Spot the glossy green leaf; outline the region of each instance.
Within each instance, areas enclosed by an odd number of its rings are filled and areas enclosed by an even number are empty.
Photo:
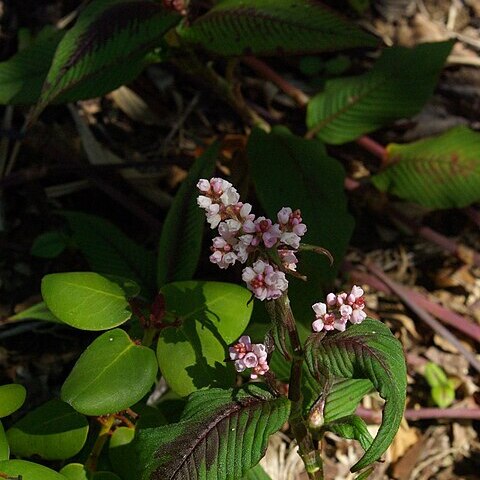
[[[448,383],[436,386],[431,389],[431,393],[432,399],[437,406],[441,408],[446,408],[450,406],[455,400],[455,389],[452,383],[448,381]]]
[[[86,440],[89,428],[88,420],[69,405],[57,399],[48,402],[30,412],[10,428],[7,432],[7,436],[12,453],[20,457],[29,457],[36,455],[48,460],[62,460],[72,457],[80,451]]]
[[[67,99],[74,88],[76,96],[85,98],[102,95],[135,78],[145,66],[145,55],[159,44],[164,34],[179,21],[180,15],[164,9],[159,2],[147,0],[97,0],[88,4],[81,12],[73,28],[67,31],[57,48],[41,94],[40,102],[37,109],[37,114],[48,104],[55,100]]]
[[[390,144],[387,148],[388,162],[383,170],[372,178],[372,182],[378,189],[430,208],[462,208],[480,200],[480,163],[478,159],[480,155],[480,133],[471,130],[465,126],[459,126],[435,137],[427,138],[408,144]]]
[[[42,258],[55,258],[61,254],[64,251],[68,244],[68,237],[63,233],[59,231],[49,231],[38,236],[33,243],[30,251],[31,255]]]
[[[43,278],[41,288],[44,301],[53,314],[63,322],[78,329],[95,331],[108,329],[120,325],[129,319],[131,315],[125,293],[119,285],[96,273],[90,272],[72,272],[68,273],[49,274]]]
[[[10,448],[8,442],[2,422],[0,422],[0,461],[8,460],[10,456]]]
[[[406,368],[404,356],[401,344],[384,324],[368,317],[362,324],[349,326],[346,331],[333,334],[328,334],[323,338],[323,334],[313,334],[306,343],[305,352],[306,361],[312,374],[322,382],[327,378],[368,378],[385,401],[382,423],[376,437],[371,445],[357,464],[352,467],[352,471],[357,471],[367,466],[379,458],[385,451],[392,441],[399,427],[404,412],[406,396]]]
[[[27,308],[16,314],[9,317],[9,321],[32,320],[39,320],[52,322],[57,323],[61,323],[61,321],[49,310],[44,302],[40,302]]]
[[[80,212],[66,212],[62,214],[66,219],[73,233],[73,239],[87,260],[91,268],[97,273],[114,275],[126,278],[134,281],[143,287],[149,293],[156,290],[155,285],[155,255],[131,239],[112,223],[101,217]]]
[[[349,415],[351,416],[344,417],[325,425],[325,430],[331,431],[344,438],[357,440],[365,451],[369,449],[372,443],[373,439],[368,430],[366,423],[361,418],[356,415]]]
[[[186,396],[194,391],[207,386],[231,386],[235,377],[233,366],[224,360],[228,357],[228,346],[240,337],[249,322],[252,306],[247,304],[250,298],[250,292],[238,285],[216,282],[185,281],[166,285],[160,290],[165,296],[167,312],[181,323],[181,327],[175,326],[163,329],[160,334],[157,349],[157,357],[162,374],[171,388],[179,395]]]
[[[23,404],[26,398],[26,389],[22,385],[18,384],[9,384],[0,386],[0,418],[5,417],[10,415],[19,409]]]
[[[202,235],[205,222],[204,212],[198,207],[197,200],[199,193],[196,185],[201,178],[210,178],[214,171],[216,162],[219,152],[219,144],[215,143],[197,160],[191,168],[187,177],[183,182],[174,199],[164,223],[158,249],[157,282],[159,287],[170,282],[186,280],[190,280],[195,272],[201,252],[202,242]]]
[[[8,460],[4,461],[0,461],[0,472],[7,475],[9,480],[65,480],[64,476],[57,472],[40,464],[22,460]]]
[[[374,471],[374,467],[370,467],[363,472],[356,476],[354,480],[367,480]]]
[[[71,463],[66,465],[61,469],[59,473],[63,475],[68,480],[88,480],[87,472],[83,464],[75,463]]]
[[[312,98],[308,106],[307,115],[307,127],[326,143],[341,144],[355,139],[390,123],[397,119],[411,116],[417,113],[432,94],[440,73],[454,42],[442,42],[421,44],[413,48],[395,47],[386,49],[370,71],[362,75],[331,80],[327,82],[324,91]]]
[[[264,470],[261,466],[262,465],[256,465],[255,467],[248,471],[243,480],[271,480],[271,478]]]
[[[269,436],[280,429],[288,418],[291,403],[284,397],[275,398],[264,388],[254,385],[249,385],[239,390],[208,389],[192,394],[180,422],[157,428],[141,430],[133,443],[127,446],[126,454],[135,459],[132,463],[137,473],[130,476],[139,480],[182,480],[193,477],[199,480],[242,479],[248,470],[255,466],[264,454]]]
[[[87,415],[100,415],[117,412],[129,408],[147,394],[155,381],[158,368],[154,352],[146,347],[138,345],[120,328],[103,333],[86,349],[77,362],[61,389],[61,398],[78,411]]]
[[[350,415],[354,413],[357,407],[364,396],[372,391],[374,387],[371,381],[367,379],[343,379],[335,380],[329,389],[327,394],[323,414],[325,423],[331,422]]]
[[[303,220],[308,229],[304,237],[304,242],[327,248],[333,256],[335,263],[333,269],[326,257],[310,252],[300,252],[298,270],[309,278],[306,283],[293,278],[289,279],[289,294],[297,320],[310,327],[313,316],[311,305],[318,301],[321,296],[322,289],[333,281],[346,251],[353,228],[353,220],[347,210],[347,200],[344,190],[344,170],[338,161],[328,156],[324,147],[319,141],[308,141],[294,135],[284,128],[274,128],[272,133],[268,134],[258,129],[253,132],[249,141],[247,151],[257,195],[269,218],[276,219],[277,212],[284,206],[301,209]]]
[[[6,61],[0,63],[0,104],[9,104],[18,105],[31,104],[35,103],[38,99],[52,59],[57,46],[64,34],[65,33],[49,27],[42,30],[31,44],[16,54]]]
[[[219,2],[204,15],[179,29],[180,36],[186,42],[198,45],[211,52],[222,55],[241,55],[246,54],[269,55],[302,54],[316,52],[338,50],[347,48],[377,46],[378,40],[333,10],[317,2],[305,0],[226,0]]]
[[[424,369],[424,376],[428,383],[431,388],[444,384],[448,383],[448,378],[444,370],[438,365],[432,362],[427,362]]]

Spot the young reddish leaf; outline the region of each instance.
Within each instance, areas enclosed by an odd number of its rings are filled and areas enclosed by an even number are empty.
[[[397,119],[411,116],[417,113],[432,94],[441,70],[453,45],[453,41],[420,44],[414,48],[396,47],[386,49],[371,70],[363,75],[334,79],[327,82],[324,91],[313,97],[308,106],[307,115],[307,124],[311,133],[327,143],[334,144],[341,144],[355,139],[362,135],[388,124]]]
[[[222,55],[240,55],[248,53],[258,55],[271,55],[300,54],[338,50],[355,47],[372,47],[378,44],[377,39],[320,2],[313,0],[231,0],[225,0],[218,3],[204,15],[195,20],[192,24],[179,29],[182,39],[215,53]]]
[[[387,150],[389,162],[383,171],[372,177],[372,182],[378,189],[431,208],[460,208],[480,200],[480,164],[478,160],[480,155],[480,133],[471,130],[465,126],[458,126],[438,136],[403,145],[397,144],[388,145]]]
[[[81,13],[74,27],[65,34],[56,51],[44,85],[40,100],[35,113],[38,114],[48,104],[56,99],[67,98],[72,89],[78,89],[81,84],[86,84],[83,98],[102,95],[135,78],[145,65],[145,54],[159,44],[164,34],[178,22],[181,17],[177,14],[165,10],[160,3],[150,0],[95,0],[87,5]],[[82,98],[77,91],[76,97]]]
[[[401,344],[384,324],[369,317],[360,324],[350,326],[346,331],[334,334],[314,334],[307,340],[305,353],[307,363],[312,374],[322,381],[326,378],[368,378],[385,401],[382,423],[376,437],[359,462],[352,467],[351,471],[357,471],[367,466],[378,459],[385,451],[392,441],[399,427],[404,412],[406,396],[406,368],[404,356]]]

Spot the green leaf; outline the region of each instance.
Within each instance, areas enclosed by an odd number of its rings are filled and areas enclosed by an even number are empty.
[[[224,361],[228,356],[228,346],[239,338],[248,324],[251,315],[252,307],[246,303],[250,300],[250,292],[239,285],[216,282],[185,281],[166,285],[160,290],[165,296],[167,314],[181,322],[181,327],[172,326],[161,331],[157,348],[157,356],[161,372],[170,387],[180,396],[186,396],[198,389],[208,386],[232,386],[235,376],[233,365]]]
[[[301,252],[298,270],[308,276],[306,283],[296,279],[289,279],[289,293],[297,320],[310,326],[313,316],[311,305],[319,300],[323,288],[334,279],[346,251],[353,228],[353,220],[347,210],[347,200],[344,190],[344,170],[338,161],[328,156],[324,147],[319,141],[308,141],[293,135],[284,128],[274,128],[272,133],[268,134],[258,129],[253,131],[248,144],[247,151],[254,183],[259,200],[270,218],[275,219],[278,211],[284,206],[289,206],[293,209],[301,208],[303,220],[308,229],[304,238],[305,242],[327,248],[335,259],[334,269],[330,266],[327,258],[311,252]]]
[[[175,13],[169,12],[156,2],[148,0],[97,0],[88,4],[82,11],[74,26],[65,34],[56,51],[42,91],[37,113],[54,100],[68,99],[75,88],[75,98],[100,96],[135,78],[145,66],[145,54],[159,44],[164,34],[178,22],[181,17]]]
[[[73,272],[67,273],[50,274],[43,278],[41,288],[44,301],[53,314],[63,322],[78,329],[95,331],[108,329],[120,325],[129,319],[131,315],[128,302],[122,289],[119,285],[96,273],[90,272]]]
[[[350,415],[354,413],[362,398],[373,390],[373,385],[371,381],[367,379],[340,379],[334,381],[327,394],[323,414],[325,423],[331,422]]]
[[[465,126],[458,126],[438,136],[403,145],[397,144],[391,144],[387,146],[388,162],[385,168],[378,174],[372,177],[372,182],[378,189],[430,208],[461,208],[480,200],[480,164],[478,160],[480,153],[480,133],[471,130]]]
[[[86,415],[102,415],[127,409],[137,402],[146,395],[155,381],[158,368],[154,352],[148,348],[138,345],[121,329],[116,329],[104,333],[96,339],[92,343],[82,354],[61,389],[61,398],[78,411]]]
[[[64,34],[65,33],[49,27],[43,29],[32,44],[17,53],[6,61],[0,63],[0,104],[5,104],[22,105],[35,103],[39,98],[43,83],[47,75],[51,60],[57,46]]]
[[[61,474],[69,480],[88,480],[87,473],[84,465],[77,463],[71,463],[66,465],[60,470],[60,474]]]
[[[362,75],[331,80],[326,83],[325,90],[311,99],[307,111],[307,127],[326,143],[339,144],[354,140],[360,136],[375,130],[400,118],[409,117],[417,113],[432,94],[439,75],[453,45],[453,41],[421,44],[413,48],[395,47],[385,49],[371,71]]]
[[[448,378],[444,370],[438,365],[432,362],[428,362],[425,366],[424,372],[424,376],[428,383],[431,388],[438,386],[443,385],[448,383]]]
[[[374,467],[371,467],[369,468],[363,472],[362,472],[357,476],[356,476],[354,480],[367,480],[374,471]]]
[[[12,426],[7,432],[7,436],[12,452],[16,455],[22,457],[29,457],[36,455],[48,460],[62,460],[72,457],[80,451],[86,441],[89,425],[86,418],[77,412],[69,405],[59,400],[54,399],[33,410]]]
[[[39,320],[52,322],[57,323],[61,323],[61,321],[56,317],[53,314],[46,306],[45,302],[40,302],[36,304],[10,317],[9,316],[9,321],[32,320]]]
[[[243,480],[271,480],[271,477],[265,472],[261,466],[262,465],[258,465],[248,471]]]
[[[64,251],[68,244],[68,237],[63,233],[59,231],[49,231],[40,235],[35,239],[30,251],[31,255],[43,258],[55,258],[61,254]]]
[[[369,449],[372,443],[373,439],[368,430],[366,423],[361,418],[356,415],[349,415],[351,416],[344,417],[333,422],[329,423],[324,426],[324,429],[332,432],[344,438],[358,440],[362,447],[365,451]]]
[[[0,418],[5,417],[10,415],[19,409],[23,404],[26,398],[26,389],[22,385],[18,384],[9,384],[0,386]]]
[[[341,16],[333,10],[317,2],[305,0],[224,0],[219,2],[204,15],[179,29],[179,34],[184,41],[200,46],[207,50],[220,55],[241,55],[245,54],[268,55],[300,54],[338,50],[355,47],[374,47],[379,43],[375,38]]]
[[[115,275],[135,281],[150,293],[156,290],[155,283],[155,255],[132,240],[113,224],[107,220],[97,216],[78,212],[65,212],[64,215],[73,233],[73,238],[93,270],[99,273]]]
[[[305,349],[305,355],[310,371],[322,382],[326,379],[345,378],[368,378],[385,401],[382,423],[375,439],[360,461],[352,467],[352,471],[358,471],[378,459],[385,451],[392,441],[399,427],[404,412],[406,396],[406,368],[404,356],[401,344],[384,324],[368,317],[362,324],[350,326],[346,331],[333,334],[328,334],[323,338],[323,334],[314,334],[308,339]]]
[[[438,407],[442,408],[446,408],[450,406],[454,402],[455,398],[455,390],[452,383],[448,382],[448,383],[432,387],[431,391],[431,395],[434,402]]]
[[[183,480],[187,478],[195,478],[199,480],[213,480],[222,479],[239,480],[253,467],[258,463],[265,451],[269,436],[280,429],[288,418],[291,403],[284,397],[275,398],[264,388],[253,385],[248,385],[241,390],[210,389],[197,392],[192,395],[180,422],[153,429],[141,430],[133,443],[127,447],[126,454],[135,459],[136,476],[131,474],[130,478],[146,480]]]
[[[10,456],[10,448],[8,442],[2,422],[0,422],[0,461],[8,460]]]
[[[40,464],[22,460],[7,460],[5,461],[0,461],[0,472],[4,474],[8,475],[7,479],[16,480],[65,480],[64,476]]]
[[[180,187],[170,208],[164,223],[158,249],[157,282],[159,287],[167,283],[175,281],[190,280],[195,272],[199,257],[201,253],[203,228],[205,223],[205,217],[203,211],[197,206],[197,198],[199,194],[196,185],[200,178],[210,178],[214,171],[220,145],[216,142],[197,160],[190,170],[188,175]]]

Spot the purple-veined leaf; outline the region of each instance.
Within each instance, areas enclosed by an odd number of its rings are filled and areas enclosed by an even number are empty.
[[[36,110],[37,115],[45,106],[53,101],[68,98],[69,92],[76,88],[76,98],[85,98],[102,95],[135,78],[146,64],[145,55],[159,44],[164,34],[179,21],[180,16],[164,9],[160,3],[150,0],[94,0],[87,5],[81,13],[73,28],[66,33],[57,47],[51,66],[45,81],[39,103]],[[83,95],[79,95],[78,90],[82,84],[86,87]]]
[[[352,467],[352,471],[358,471],[375,461],[384,453],[393,439],[399,427],[404,412],[406,395],[406,366],[402,346],[383,323],[368,317],[362,324],[350,326],[346,331],[324,336],[320,334],[314,334],[307,340],[305,352],[306,360],[310,370],[322,383],[326,379],[345,378],[366,378],[370,380],[385,402],[381,426],[374,440],[361,459]]]
[[[480,133],[471,130],[465,126],[458,126],[438,136],[424,139],[408,144],[391,144],[387,146],[388,163],[384,169],[372,178],[373,184],[379,189],[430,208],[460,208],[480,200]]]
[[[279,430],[289,417],[290,403],[286,397],[274,397],[263,387],[255,385],[248,385],[239,390],[208,389],[196,392],[189,397],[189,401],[179,423],[140,430],[133,442],[125,446],[125,454],[132,458],[132,471],[128,472],[131,477],[140,480],[183,480],[193,478],[200,480],[217,480],[222,479],[239,480],[258,463],[265,451],[269,436]]]
[[[218,3],[204,15],[198,18],[190,25],[185,25],[179,28],[179,34],[184,41],[200,46],[207,50],[220,55],[240,55],[244,54],[267,55],[301,54],[325,51],[332,51],[355,47],[375,47],[378,43],[377,39],[320,2],[312,0],[230,0],[225,0]]]
[[[362,75],[335,79],[328,81],[324,90],[310,100],[307,112],[307,125],[311,132],[326,143],[340,144],[354,140],[360,136],[375,130],[400,118],[409,117],[417,113],[432,94],[441,70],[453,45],[452,41],[420,44],[414,48],[394,47],[386,49],[370,71]]]

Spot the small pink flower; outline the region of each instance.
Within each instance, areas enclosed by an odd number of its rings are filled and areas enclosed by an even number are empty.
[[[212,253],[209,258],[211,262],[218,265],[220,269],[225,269],[234,264],[237,259],[237,255],[233,250],[234,247],[223,238],[221,237],[215,237],[212,242],[212,248],[211,246]]]
[[[256,298],[262,300],[269,300],[279,298],[288,287],[288,283],[283,272],[276,270],[269,264],[261,260],[257,260],[252,267],[247,267],[243,270],[242,279],[247,283],[247,288],[253,292]]]
[[[249,336],[243,336],[239,339],[238,343],[229,348],[230,359],[234,361],[234,365],[237,372],[242,372],[247,368],[252,369],[250,377],[255,380],[258,376],[263,375],[270,369],[267,362],[267,351],[264,344],[252,344]]]

